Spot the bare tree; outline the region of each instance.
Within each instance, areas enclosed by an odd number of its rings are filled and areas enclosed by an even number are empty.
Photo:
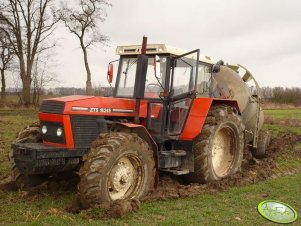
[[[266,102],[269,102],[281,104],[293,104],[297,106],[300,106],[301,104],[301,88],[299,87],[293,87],[289,88],[281,87],[262,87],[261,90]]]
[[[7,36],[6,33],[0,31],[0,62],[1,82],[1,102],[5,102],[6,96],[6,83],[5,72],[11,67],[11,63],[13,59],[14,55],[13,51],[10,44]]]
[[[51,63],[51,57],[52,55],[49,51],[43,54],[38,54],[34,63],[33,70],[33,86],[32,88],[33,92],[32,99],[32,103],[35,105],[39,105],[40,99],[40,97],[44,88],[57,82],[59,81],[56,78],[56,74],[51,71],[50,69],[54,66],[55,66],[52,61]]]
[[[1,12],[0,17],[0,30],[8,35],[11,46],[19,61],[20,76],[23,88],[22,93],[22,100],[23,104],[28,105],[30,104],[30,94],[32,79],[32,72],[33,64],[38,53],[53,47],[56,43],[47,43],[55,28],[55,25],[58,20],[54,16],[52,8],[55,0],[2,0],[0,3],[0,8]]]
[[[100,22],[104,22],[106,16],[105,7],[110,6],[110,3],[106,0],[78,0],[79,4],[77,6],[73,7],[67,4],[65,1],[60,4],[62,4],[61,9],[59,12],[59,18],[63,21],[65,25],[71,33],[75,35],[79,40],[81,49],[82,49],[84,57],[84,62],[87,75],[86,86],[86,94],[91,96],[93,92],[91,78],[91,73],[88,61],[88,56],[87,49],[95,44],[104,43],[108,42],[108,37],[100,33],[99,24]]]

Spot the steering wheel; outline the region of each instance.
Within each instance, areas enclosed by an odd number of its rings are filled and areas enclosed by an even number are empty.
[[[161,90],[162,89],[161,85],[160,85],[157,83],[149,83],[146,88],[147,88],[147,91],[152,92],[157,92]],[[154,91],[154,89],[157,87],[159,87],[159,89]]]

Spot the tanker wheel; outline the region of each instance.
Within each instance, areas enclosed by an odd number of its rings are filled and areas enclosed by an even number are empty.
[[[219,180],[228,176],[240,170],[243,157],[244,141],[244,126],[241,117],[238,115],[236,110],[228,106],[221,105],[219,106],[213,106],[209,112],[202,130],[200,134],[195,138],[193,147],[194,153],[194,173],[187,175],[188,181],[191,182],[204,183]]]
[[[19,189],[27,188],[30,187],[35,186],[41,183],[45,180],[47,176],[45,175],[26,175],[21,173],[17,167],[14,158],[12,150],[9,155],[9,157],[11,168],[11,173],[12,179]],[[18,134],[14,143],[40,143],[42,142],[42,138],[40,130],[40,125],[37,123],[26,126],[22,131],[21,130]]]
[[[251,148],[252,155],[256,158],[259,159],[265,158],[266,156],[266,151],[270,142],[271,138],[271,131],[270,131],[266,129],[261,129],[258,135],[258,137],[257,148]]]
[[[132,133],[113,132],[111,133],[103,134],[99,135],[99,138],[93,142],[90,151],[84,157],[84,163],[79,172],[80,180],[78,187],[79,199],[82,205],[86,208],[102,204],[108,204],[116,200],[121,199],[140,198],[144,196],[154,187],[155,169],[155,164],[153,156],[153,152],[149,145],[137,135]]]

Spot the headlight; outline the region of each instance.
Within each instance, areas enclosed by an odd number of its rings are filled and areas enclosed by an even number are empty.
[[[63,132],[62,128],[58,128],[56,132],[57,136],[61,136]]]
[[[46,134],[47,132],[47,128],[44,124],[41,129],[42,134]]]

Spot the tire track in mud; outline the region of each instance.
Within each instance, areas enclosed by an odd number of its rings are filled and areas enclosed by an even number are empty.
[[[301,149],[296,149],[295,145],[301,141],[301,136],[290,133],[286,133],[277,137],[273,137],[267,151],[267,157],[260,160],[253,158],[249,150],[245,150],[241,171],[222,180],[204,184],[191,184],[185,185],[180,178],[170,175],[163,175],[160,180],[158,188],[154,190],[142,200],[165,200],[169,199],[190,197],[202,194],[213,194],[234,186],[239,186],[251,184],[261,181],[286,175],[290,175],[301,172],[301,167],[297,168],[294,168],[288,165],[285,165],[280,169],[276,162],[277,159],[282,156],[288,156],[289,158],[298,159],[301,161]]]
[[[279,158],[288,158],[292,161],[295,160],[301,162],[301,149],[294,148],[296,144],[301,141],[301,136],[291,133],[286,133],[273,138],[267,150],[267,158],[259,160],[253,158],[250,151],[245,150],[244,158],[242,164],[241,171],[224,179],[206,184],[185,184],[180,177],[167,174],[161,175],[158,187],[152,191],[145,197],[141,200],[118,200],[105,209],[104,213],[93,217],[102,218],[122,217],[133,211],[137,211],[140,205],[140,201],[146,201],[165,200],[183,198],[204,194],[215,194],[235,186],[240,186],[257,183],[257,182],[286,175],[290,175],[301,172],[301,167],[295,169],[291,164],[285,164],[280,167],[276,162]],[[33,198],[37,199],[45,193],[50,193],[54,194],[65,191],[72,191],[75,189],[78,179],[74,174],[71,181],[69,176],[63,175],[65,177],[54,177],[42,184],[27,190],[25,198]],[[79,213],[83,208],[77,198],[65,208],[65,211],[73,213]],[[11,190],[0,185],[0,189]],[[1,177],[1,180],[6,181],[9,179]]]
[[[301,168],[295,169],[288,166],[284,170],[279,171],[276,161],[278,157],[284,154],[290,154],[292,158],[299,158],[301,161],[301,149],[295,149],[295,144],[301,141],[301,136],[289,133],[276,137],[274,137],[271,142],[267,151],[267,158],[259,160],[253,158],[250,151],[246,150],[241,169],[241,171],[222,180],[213,182],[206,184],[191,184],[185,185],[181,179],[181,178],[171,175],[165,174],[161,176],[158,187],[141,200],[142,201],[166,200],[190,197],[203,194],[214,194],[225,190],[234,186],[241,186],[251,184],[271,178],[298,173],[301,172]],[[124,216],[133,211],[138,211],[139,206],[132,207],[135,200],[118,200],[106,208],[102,218],[119,218]],[[289,151],[292,153],[285,153]]]

